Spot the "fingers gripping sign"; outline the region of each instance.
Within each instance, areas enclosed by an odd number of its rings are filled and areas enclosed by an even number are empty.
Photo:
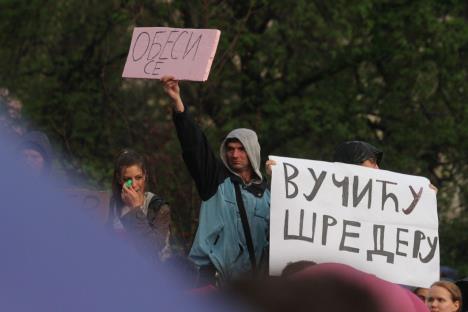
[[[274,166],[278,163],[274,160],[272,159],[268,159],[270,160],[267,160],[265,164],[266,170],[267,175],[270,176],[272,175],[272,170],[273,166]]]

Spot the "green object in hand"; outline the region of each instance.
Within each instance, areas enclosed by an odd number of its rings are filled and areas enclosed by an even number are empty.
[[[125,186],[129,188],[132,186],[132,180],[130,179],[125,182]]]

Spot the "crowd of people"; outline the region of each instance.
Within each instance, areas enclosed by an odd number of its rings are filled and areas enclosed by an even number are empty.
[[[182,151],[182,156],[202,201],[200,211],[198,228],[188,257],[196,272],[193,292],[208,294],[226,291],[251,306],[266,311],[410,311],[461,312],[463,304],[462,293],[456,283],[447,280],[435,281],[430,288],[415,288],[412,294],[407,288],[396,285],[342,264],[318,264],[308,261],[292,263],[285,268],[281,277],[273,278],[267,276],[269,241],[270,192],[266,177],[262,175],[261,168],[260,145],[256,133],[250,129],[233,129],[224,139],[217,154],[211,147],[204,133],[191,116],[181,97],[178,81],[168,76],[161,78],[162,85],[173,106],[173,120]],[[130,149],[125,149],[115,158],[108,224],[113,233],[125,235],[140,253],[149,257],[153,262],[162,263],[171,258],[172,249],[171,208],[165,200],[150,189],[152,175],[146,163],[144,155]],[[47,136],[40,132],[32,132],[23,136],[19,149],[24,160],[37,175],[47,175],[50,170],[52,152]],[[359,141],[348,141],[337,146],[333,161],[380,169],[383,152],[368,143]],[[267,175],[271,175],[271,169],[276,163],[270,160],[265,163]]]

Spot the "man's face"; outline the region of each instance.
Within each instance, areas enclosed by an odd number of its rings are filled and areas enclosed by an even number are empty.
[[[367,167],[377,169],[379,169],[379,166],[378,165],[374,160],[370,159],[369,160],[365,160],[361,165]]]
[[[251,170],[251,167],[249,159],[243,145],[238,141],[232,141],[226,144],[226,157],[228,164],[233,171],[237,173],[247,170]]]

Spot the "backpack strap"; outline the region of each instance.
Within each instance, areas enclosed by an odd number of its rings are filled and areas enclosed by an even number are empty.
[[[253,273],[256,274],[256,262],[254,248],[250,229],[245,208],[240,189],[239,183],[234,183],[237,204],[240,214],[242,222],[245,237],[248,251]]]
[[[163,205],[167,203],[165,200],[157,195],[154,195],[150,200],[148,207],[147,219],[150,221],[152,221],[156,216],[159,211]]]

